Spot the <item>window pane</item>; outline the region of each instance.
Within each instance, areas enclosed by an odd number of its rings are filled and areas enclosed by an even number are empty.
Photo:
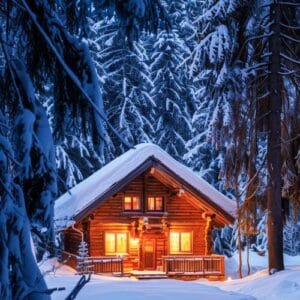
[[[124,201],[124,209],[127,210],[131,210],[131,197],[129,196],[125,196]]]
[[[190,252],[191,250],[191,233],[189,232],[182,232],[181,235],[181,251],[186,252]]]
[[[178,253],[179,251],[179,233],[177,232],[171,232],[170,235],[170,253]]]
[[[132,206],[133,210],[139,210],[140,208],[140,201],[139,197],[135,196],[133,197],[132,198]]]
[[[148,210],[155,210],[155,198],[153,197],[148,197]]]
[[[125,233],[118,233],[117,236],[117,253],[127,253],[127,234]]]
[[[157,197],[155,198],[156,200],[156,210],[159,211],[163,210],[163,201],[162,197]]]
[[[107,254],[111,253],[115,253],[115,234],[113,233],[106,233],[105,236],[105,251]]]

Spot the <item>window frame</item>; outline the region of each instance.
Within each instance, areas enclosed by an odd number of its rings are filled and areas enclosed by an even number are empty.
[[[186,230],[182,229],[184,230],[171,230],[169,234],[169,253],[170,255],[185,254],[193,254],[193,231],[191,230]],[[190,235],[190,250],[188,251],[182,251],[182,233],[189,233]],[[171,234],[174,233],[178,233],[179,235],[179,250],[177,251],[171,251]]]
[[[122,231],[105,231],[104,234],[104,250],[105,256],[120,255],[128,255],[129,247],[129,237],[128,232]],[[118,234],[125,234],[126,236],[126,251],[124,252],[117,252],[117,238]],[[114,234],[114,245],[115,251],[113,252],[107,252],[106,241],[106,235],[108,234]]]
[[[123,197],[122,202],[123,211],[126,213],[131,212],[141,212],[142,210],[142,197],[141,193],[138,193],[131,192],[127,193],[124,193]],[[131,197],[131,209],[125,209],[125,197]],[[137,209],[133,209],[133,197],[137,197],[139,202],[139,208]]]
[[[165,211],[165,195],[159,194],[148,194],[147,193],[145,201],[146,200],[145,206],[146,208],[146,212],[151,213],[164,213]],[[161,198],[162,200],[162,208],[161,210],[157,210],[156,207],[156,198]],[[150,198],[154,198],[154,210],[150,210],[148,204],[148,199]]]

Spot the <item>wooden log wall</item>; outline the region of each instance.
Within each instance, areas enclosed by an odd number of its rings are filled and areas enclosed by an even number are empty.
[[[88,231],[86,237],[89,242],[89,256],[101,256],[105,255],[105,232],[126,232],[128,243],[128,255],[124,262],[124,269],[135,268],[133,269],[143,268],[142,262],[143,248],[142,250],[143,240],[147,234],[154,234],[155,240],[156,257],[157,265],[162,267],[163,263],[162,257],[169,254],[169,231],[192,232],[192,255],[204,255],[206,252],[206,244],[205,233],[206,221],[202,217],[203,211],[188,201],[189,196],[186,192],[184,195],[179,196],[149,173],[135,178],[129,185],[120,192],[101,204],[99,206],[88,219],[88,225],[82,226],[77,225],[81,229],[86,227]],[[154,212],[146,211],[146,201],[143,201],[141,212],[127,212],[123,210],[123,201],[125,193],[137,193],[146,200],[146,197],[152,195],[160,195],[164,197],[165,212]],[[143,234],[139,233],[139,244],[130,244],[130,237],[137,238],[134,233],[137,229],[136,225],[144,216],[150,218],[157,218],[159,224],[165,222],[166,225],[163,230],[159,228]],[[70,252],[77,253],[78,246],[81,238],[80,234],[69,228],[65,233],[65,249]]]
[[[81,234],[73,229],[74,228],[67,228],[69,229],[65,230],[64,237],[64,250],[68,252],[72,253],[76,255],[78,254],[78,248],[82,238]],[[80,223],[75,225],[75,227],[81,231],[82,231],[82,226]]]

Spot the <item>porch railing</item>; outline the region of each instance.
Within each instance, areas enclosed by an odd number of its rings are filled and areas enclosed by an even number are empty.
[[[224,256],[213,255],[211,256],[167,256],[163,257],[163,263],[164,271],[169,275],[192,275],[215,276],[225,276],[224,260]]]
[[[86,264],[91,272],[98,274],[101,273],[119,273],[122,275],[124,271],[123,264],[123,258],[119,256],[101,256],[97,257],[86,257],[84,260],[84,264]]]

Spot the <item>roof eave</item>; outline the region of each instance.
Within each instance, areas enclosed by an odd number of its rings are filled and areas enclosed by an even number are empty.
[[[72,217],[77,222],[78,222],[85,218],[88,215],[101,203],[117,193],[135,178],[140,175],[145,171],[153,166],[154,162],[153,156],[149,157],[135,169],[123,178],[117,182],[116,182],[110,187],[101,195],[96,199],[90,202],[92,203]]]
[[[123,178],[117,182],[116,182],[101,195],[85,208],[76,214],[73,218],[77,223],[82,220],[91,213],[92,213],[95,208],[104,201],[117,193],[135,178],[143,173],[143,172],[152,167],[158,168],[170,176],[174,178],[181,184],[191,193],[198,198],[202,198],[213,210],[218,212],[218,219],[225,225],[232,224],[234,221],[234,216],[229,213],[207,196],[200,191],[195,188],[186,181],[181,177],[169,168],[162,162],[154,156],[147,157],[147,159],[131,172]]]
[[[194,195],[199,198],[199,196],[210,206],[221,215],[223,216],[223,221],[224,225],[228,225],[233,223],[235,219],[234,216],[225,210],[220,206],[213,201],[213,200],[191,185],[181,177],[179,176],[173,171],[156,158],[153,160],[157,163],[153,166],[159,168],[157,169],[162,169],[162,171],[177,179],[188,191]]]

